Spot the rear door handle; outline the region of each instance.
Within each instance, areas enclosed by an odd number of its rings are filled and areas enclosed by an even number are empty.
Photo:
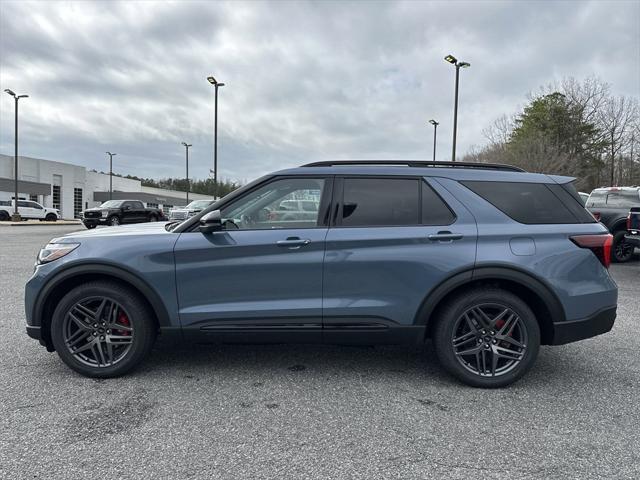
[[[276,242],[277,246],[292,249],[298,249],[303,246],[308,245],[312,241],[308,239],[302,239],[298,237],[289,237],[285,240],[280,240]]]
[[[459,240],[463,238],[463,235],[458,233],[453,233],[449,231],[441,231],[434,234],[428,235],[428,239],[431,241],[450,242],[455,240]]]

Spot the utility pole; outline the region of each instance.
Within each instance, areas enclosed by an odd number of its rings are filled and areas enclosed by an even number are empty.
[[[214,182],[216,185],[216,193],[217,191],[218,174],[217,153],[217,135],[218,113],[218,91],[219,87],[226,85],[217,81],[213,76],[209,76],[206,80],[215,87],[214,110],[214,167],[213,171],[214,175]]]
[[[192,144],[187,144],[186,142],[182,142],[182,145],[185,146],[186,160],[186,176],[187,184],[186,199],[187,205],[189,202],[189,193],[190,189],[189,172],[189,147],[192,147]]]
[[[436,145],[437,127],[440,123],[438,122],[433,119],[432,119],[428,122],[434,126],[433,145],[433,162],[437,161],[436,160]]]
[[[18,208],[19,185],[18,166],[18,103],[20,98],[28,98],[28,95],[16,95],[11,89],[5,89],[5,92],[14,97],[15,106],[14,110],[15,114],[14,139],[15,140],[14,161],[14,212],[12,216],[12,221],[17,222],[21,221],[21,219]]]
[[[453,55],[449,54],[443,59],[456,67],[455,85],[454,116],[453,133],[452,156],[452,162],[455,162],[456,158],[457,127],[458,98],[459,84],[459,74],[460,68],[466,68],[470,67],[470,63],[466,62],[458,61]]]
[[[109,161],[110,165],[109,172],[109,198],[111,201],[112,197],[112,160],[113,156],[118,155],[115,153],[107,152],[105,153],[109,155]]]

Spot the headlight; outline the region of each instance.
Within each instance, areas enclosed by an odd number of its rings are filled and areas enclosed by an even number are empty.
[[[38,257],[37,263],[40,264],[48,263],[65,256],[77,248],[81,244],[77,243],[66,243],[62,244],[50,243],[40,250]]]
[[[108,216],[108,211],[104,211],[104,209],[101,213],[101,215],[104,219],[105,218]]]

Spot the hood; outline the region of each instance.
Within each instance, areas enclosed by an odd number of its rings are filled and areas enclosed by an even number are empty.
[[[169,235],[173,233],[166,231],[165,226],[168,222],[150,222],[144,223],[126,225],[88,230],[84,230],[67,234],[65,236],[55,240],[69,241],[73,239],[104,237],[133,236],[162,234]]]

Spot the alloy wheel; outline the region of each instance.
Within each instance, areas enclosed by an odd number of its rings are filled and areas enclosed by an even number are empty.
[[[117,301],[104,297],[90,297],[74,304],[65,315],[63,326],[63,337],[64,343],[68,350],[79,362],[92,367],[109,367],[116,364],[126,357],[133,344],[134,336],[134,329],[129,316],[125,310]]]
[[[615,256],[617,260],[621,261],[625,261],[629,259],[633,254],[634,250],[634,246],[623,239],[615,244]]]
[[[495,377],[503,375],[515,369],[525,356],[528,338],[526,326],[517,313],[510,308],[497,304],[491,303],[478,305],[467,310],[456,320],[451,341],[456,360],[467,370],[479,376],[486,377]]]
[[[120,223],[119,218],[115,216],[111,218],[110,224],[113,226],[118,226]]]

